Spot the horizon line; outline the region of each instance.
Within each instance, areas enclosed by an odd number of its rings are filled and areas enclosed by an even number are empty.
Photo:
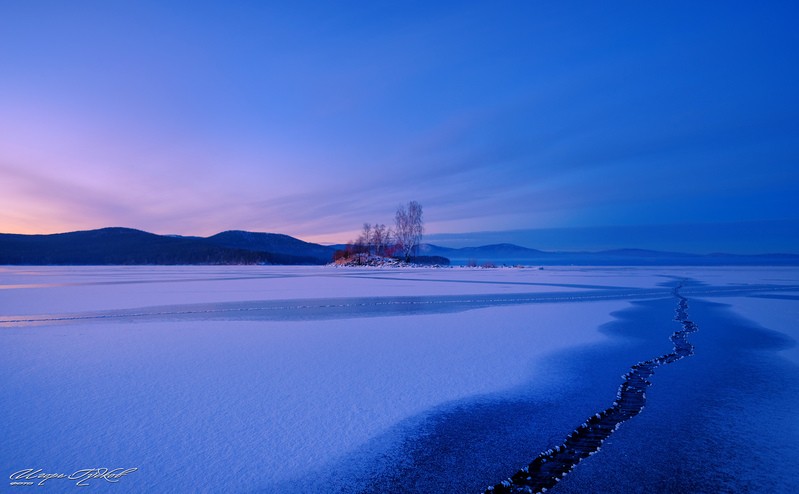
[[[485,236],[508,235],[533,232],[537,233],[572,232],[669,228],[692,228],[723,225],[729,226],[745,224],[782,223],[795,223],[799,224],[799,220],[765,220],[763,221],[747,221],[718,224],[699,223],[691,224],[591,226],[587,227],[559,227],[451,233],[433,233],[424,235],[433,239],[421,243],[436,247],[457,250],[502,245],[506,245],[548,253],[597,253],[615,251],[637,251],[656,252],[662,254],[687,254],[697,256],[727,255],[732,256],[771,256],[780,255],[795,256],[799,255],[799,250],[764,250],[742,253],[717,249],[701,252],[669,248],[665,246],[660,248],[643,247],[632,244],[602,248],[581,247],[563,248],[532,247],[510,240],[495,240],[477,241],[468,245],[454,246],[440,245],[446,242],[445,236],[460,239],[485,235]],[[0,235],[45,236],[118,229],[136,231],[158,236],[188,238],[209,238],[225,232],[244,232],[249,233],[287,236],[308,243],[328,247],[351,244],[351,242],[316,242],[307,240],[301,236],[277,232],[247,230],[234,228],[222,230],[208,236],[171,233],[157,233],[143,229],[123,226],[106,226],[104,227],[45,233],[28,233],[0,232]]]

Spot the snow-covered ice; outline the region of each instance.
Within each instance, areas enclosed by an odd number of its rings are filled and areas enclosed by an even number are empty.
[[[114,492],[276,492],[292,480],[344,465],[377,439],[404,433],[401,426],[453,404],[525,389],[545,399],[566,394],[577,380],[569,365],[586,348],[624,348],[626,339],[610,336],[602,329],[638,301],[668,296],[668,284],[685,277],[731,292],[727,295],[699,286],[697,296],[731,305],[740,315],[779,332],[795,332],[797,299],[760,297],[799,285],[799,268],[586,268],[508,269],[340,269],[324,267],[0,267],[0,421],[6,425],[0,455],[5,475],[27,468],[68,474],[82,468],[139,468],[116,484],[92,481],[93,489]],[[53,492],[72,492],[75,483],[53,478],[42,489]],[[603,363],[617,375],[633,361]],[[759,286],[755,298],[744,291]],[[596,411],[609,404],[598,401]]]

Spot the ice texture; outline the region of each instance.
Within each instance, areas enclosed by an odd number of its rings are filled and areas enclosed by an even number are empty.
[[[670,314],[660,323],[611,332],[621,314],[638,311],[659,322],[658,300],[667,299],[677,280],[695,280],[682,291],[686,297],[729,304],[755,323],[779,331],[796,331],[789,319],[772,313],[796,313],[799,270],[791,268],[678,268],[416,269],[339,269],[328,267],[186,267],[0,267],[0,421],[5,424],[0,456],[6,485],[12,472],[28,468],[69,474],[81,468],[139,468],[117,483],[92,480],[92,492],[284,492],[291,484],[322,492],[369,492],[369,478],[380,478],[397,492],[414,492],[413,485],[391,477],[398,464],[412,464],[418,473],[425,468],[413,446],[426,440],[463,446],[467,436],[490,442],[475,411],[503,418],[509,403],[516,403],[519,431],[529,417],[531,449],[540,442],[540,451],[518,451],[518,457],[531,459],[588,416],[611,405],[619,374],[635,361],[669,350]],[[492,454],[472,453],[469,462],[444,470],[440,491],[473,484],[476,492],[503,478],[492,476],[506,467],[508,476],[525,463],[514,465],[510,446],[497,446]],[[74,482],[51,478],[42,488],[49,492],[74,492]],[[779,332],[784,341],[770,358],[790,357],[791,337]],[[474,425],[459,428],[458,421],[470,417]],[[781,369],[796,373],[795,363]]]

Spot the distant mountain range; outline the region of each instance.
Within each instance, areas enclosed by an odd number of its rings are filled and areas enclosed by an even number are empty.
[[[307,242],[282,234],[239,231],[227,231],[208,237],[159,235],[128,228],[105,228],[96,230],[44,235],[0,234],[0,265],[172,265],[195,264],[256,264],[303,265],[324,264],[330,262],[335,251],[343,246],[325,246]],[[419,250],[420,255],[446,257],[455,265],[475,264],[520,265],[799,265],[799,255],[791,254],[739,255],[723,254],[699,255],[636,249],[627,249],[596,252],[549,252],[526,248],[511,244],[499,244],[454,249],[424,243]]]
[[[427,244],[420,246],[420,254],[442,256],[450,259],[453,265],[493,263],[500,265],[678,265],[799,265],[799,255],[792,254],[737,255],[720,253],[703,255],[638,249],[621,249],[592,252],[554,252],[531,249],[512,244],[503,243],[478,247],[448,248]]]
[[[237,231],[227,231],[207,238],[158,235],[128,228],[105,228],[96,230],[44,235],[0,234],[0,264],[27,265],[132,265],[142,264],[163,265],[194,264],[323,264],[329,262],[334,252],[332,248],[305,242],[286,235]]]

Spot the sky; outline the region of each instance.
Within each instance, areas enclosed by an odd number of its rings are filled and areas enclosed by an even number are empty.
[[[793,2],[540,2],[378,2],[36,1],[0,1],[0,233],[52,233],[119,225],[164,234],[207,235],[231,229],[284,233],[317,243],[353,240],[363,222],[391,224],[398,205],[415,199],[424,206],[426,233],[444,243],[504,241],[535,248],[670,247],[683,251],[799,252],[799,30],[794,28],[799,9]],[[680,241],[681,225],[697,235]]]

